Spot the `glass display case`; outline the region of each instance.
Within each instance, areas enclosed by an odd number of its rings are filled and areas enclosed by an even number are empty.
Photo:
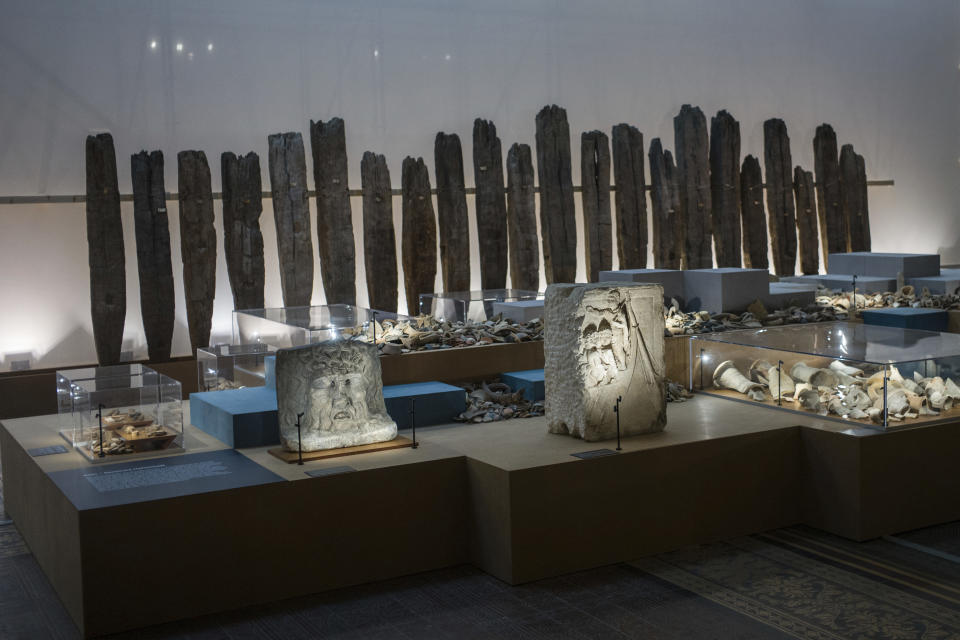
[[[887,429],[960,419],[960,335],[871,325],[835,322],[792,325],[697,335],[690,339],[690,388],[709,394],[871,427]]]
[[[242,345],[265,344],[280,349],[336,339],[359,339],[373,341],[375,331],[381,331],[383,323],[399,322],[410,319],[397,313],[375,310],[349,305],[324,305],[322,306],[274,308],[234,311],[233,343]],[[375,322],[381,324],[380,328],[375,329]]]
[[[432,316],[441,321],[471,321],[480,322],[485,321],[495,315],[493,303],[538,300],[543,300],[544,294],[537,291],[514,289],[491,289],[487,290],[421,294],[419,297],[420,314]]]
[[[87,367],[56,371],[55,377],[59,419],[61,429],[71,428],[74,422],[72,413],[74,402],[75,387],[78,382],[95,378],[130,377],[154,370],[139,363],[126,363],[102,367]]]
[[[265,380],[264,358],[276,352],[275,346],[262,343],[230,345],[224,344],[197,349],[198,387],[199,391],[212,391],[264,386]]]
[[[92,462],[98,462],[141,454],[183,451],[183,422],[181,402],[181,386],[179,382],[141,365],[128,365],[132,368],[126,373],[116,367],[112,367],[59,371],[57,375],[58,399],[62,436]]]

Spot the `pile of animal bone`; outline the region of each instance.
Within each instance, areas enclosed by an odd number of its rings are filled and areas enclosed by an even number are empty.
[[[766,326],[844,320],[848,318],[848,313],[817,305],[809,305],[805,307],[790,307],[770,312],[758,301],[750,305],[744,313],[718,313],[712,314],[708,311],[684,312],[680,310],[679,305],[674,298],[670,307],[665,309],[665,336],[718,332],[739,329],[761,328]]]
[[[667,402],[684,402],[693,397],[693,394],[685,387],[681,384],[668,379],[665,379],[665,389]]]
[[[391,355],[421,350],[442,349],[480,345],[525,342],[543,339],[543,320],[537,319],[520,323],[504,319],[499,315],[483,322],[467,321],[442,321],[426,315],[419,316],[415,319],[399,321],[390,319],[376,322],[376,342],[382,354]],[[365,333],[357,339],[369,340],[373,337]]]
[[[215,391],[239,389],[245,388],[245,385],[228,379],[221,376],[217,378],[216,383],[206,383],[205,386],[204,391]]]
[[[834,360],[825,368],[813,367],[802,361],[795,364],[788,371],[763,360],[755,360],[748,369],[749,378],[738,369],[732,360],[726,360],[717,367],[713,375],[713,387],[737,391],[756,401],[765,402],[770,399],[794,404],[791,408],[808,410],[824,416],[835,415],[846,419],[869,420],[875,423],[883,423],[884,397],[884,380],[886,376],[886,396],[887,418],[890,422],[927,416],[938,416],[960,401],[960,387],[950,378],[924,377],[915,371],[911,377],[904,377],[895,366],[889,365],[888,372],[882,367],[869,375],[862,369]]]
[[[769,312],[760,301],[756,301],[742,313],[711,313],[707,311],[683,312],[675,299],[671,299],[671,305],[665,309],[665,335],[695,334],[803,323],[841,321],[849,319],[854,305],[856,310],[910,306],[927,308],[960,309],[960,296],[952,294],[932,294],[925,287],[918,294],[913,286],[907,285],[894,292],[867,294],[857,293],[855,300],[852,292],[833,291],[823,288],[818,288],[814,304],[802,307],[792,306]]]
[[[134,449],[123,439],[112,434],[106,437],[101,445],[98,439],[96,442],[91,441],[90,450],[94,455],[99,456],[102,452],[106,455],[116,455],[133,453]]]
[[[467,393],[467,409],[453,419],[457,421],[478,423],[498,421],[515,418],[524,418],[544,415],[544,405],[542,401],[530,401],[525,398],[523,389],[514,392],[507,384],[497,381],[461,385]]]
[[[880,308],[903,307],[949,309],[960,309],[960,296],[953,294],[933,294],[925,287],[918,293],[913,285],[906,285],[901,287],[895,292],[864,294],[856,293],[856,310]],[[837,312],[848,312],[854,305],[852,292],[831,291],[823,288],[818,288],[816,301],[818,306],[832,309]]]

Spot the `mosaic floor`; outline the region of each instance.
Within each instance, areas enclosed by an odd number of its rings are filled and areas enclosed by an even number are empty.
[[[960,639],[960,522],[864,543],[854,543],[804,527],[794,527],[513,587],[466,565],[147,629],[114,637],[206,639],[277,638],[391,639],[396,638],[513,638],[774,639]],[[0,638],[77,638],[78,632],[12,523],[3,514],[0,482]]]

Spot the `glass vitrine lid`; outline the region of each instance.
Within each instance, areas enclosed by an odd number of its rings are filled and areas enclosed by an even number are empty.
[[[956,356],[960,355],[960,335],[956,334],[881,326],[840,322],[789,325],[759,329],[736,330],[713,334],[701,334],[697,336],[699,340],[786,351],[845,360],[856,360],[878,365]]]

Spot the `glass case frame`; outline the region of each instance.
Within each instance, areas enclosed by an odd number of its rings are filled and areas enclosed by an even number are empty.
[[[57,383],[60,435],[91,462],[111,462],[138,456],[176,453],[184,451],[184,434],[181,383],[142,365],[130,365],[125,373],[121,368],[129,365],[57,371]]]
[[[895,429],[960,420],[960,335],[844,322],[787,325],[695,335],[689,339],[689,389],[703,393],[875,429]]]

